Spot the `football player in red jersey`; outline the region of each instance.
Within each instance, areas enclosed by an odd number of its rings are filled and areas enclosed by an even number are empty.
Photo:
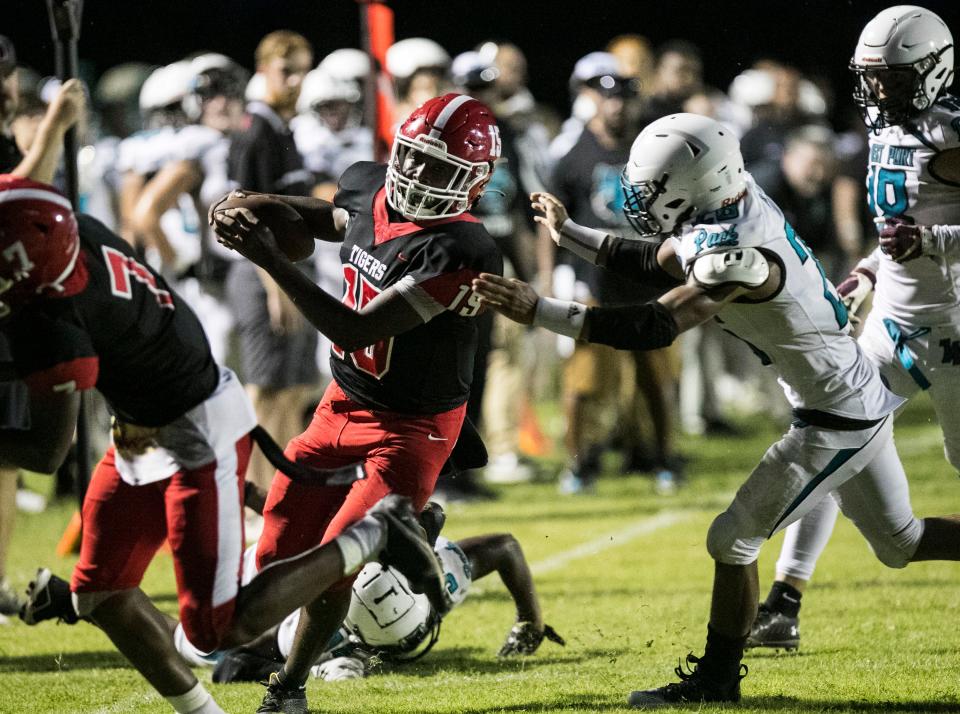
[[[332,539],[386,493],[406,494],[421,509],[431,495],[438,474],[459,436],[470,388],[478,333],[473,319],[481,309],[470,288],[471,280],[483,271],[502,272],[502,257],[480,221],[467,213],[488,184],[501,148],[498,128],[489,108],[467,95],[449,94],[426,101],[399,127],[388,165],[358,162],[343,173],[333,203],[315,199],[274,197],[296,208],[319,239],[341,241],[345,291],[341,303],[304,277],[280,251],[272,232],[246,207],[210,212],[220,239],[269,272],[306,317],[335,344],[330,358],[333,378],[307,430],[289,443],[286,456],[311,467],[328,468],[363,459],[367,477],[349,487],[307,486],[276,474],[266,504],[257,562],[261,567]],[[303,684],[318,653],[342,621],[349,603],[351,580],[345,579],[304,610],[293,650],[280,676],[272,678],[260,712],[306,712]]]
[[[252,406],[233,372],[217,365],[196,316],[155,272],[141,264],[128,244],[90,216],[75,216],[67,199],[47,184],[0,174],[0,331],[10,344],[13,371],[29,388],[30,428],[0,430],[0,463],[50,473],[63,462],[75,428],[81,391],[95,387],[104,395],[115,419],[113,442],[94,472],[84,502],[81,553],[70,584],[41,568],[20,616],[29,624],[56,617],[70,623],[85,617],[101,627],[132,664],[180,714],[218,714],[222,711],[175,652],[170,623],[139,588],[144,571],[165,539],[170,545],[176,574],[181,623],[193,642],[205,650],[244,643],[285,617],[290,610],[312,600],[381,551],[411,571],[419,586],[442,607],[442,574],[407,502],[394,495],[330,543],[265,571],[241,589],[243,483],[255,425]]]

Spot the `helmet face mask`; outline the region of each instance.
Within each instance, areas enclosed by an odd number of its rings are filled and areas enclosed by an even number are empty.
[[[500,140],[498,128],[488,108],[473,98],[465,95],[448,94],[430,100],[413,112],[397,131],[386,173],[385,191],[389,205],[408,220],[414,221],[456,217],[469,209],[479,198],[492,174],[494,161],[500,156]]]
[[[621,185],[625,194],[624,213],[628,221],[637,233],[643,237],[653,237],[673,230],[674,226],[664,227],[657,218],[653,206],[657,200],[664,192],[664,181],[646,180],[631,184],[626,167],[621,174]]]
[[[914,6],[895,6],[882,11],[864,27],[849,65],[855,76],[853,98],[867,127],[876,133],[884,128],[903,124],[932,106],[952,80],[954,56],[952,35],[942,19],[927,9]]]

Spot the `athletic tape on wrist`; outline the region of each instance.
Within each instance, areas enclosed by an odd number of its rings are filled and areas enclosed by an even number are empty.
[[[543,327],[553,332],[578,339],[582,332],[587,310],[586,306],[577,302],[541,297],[537,303],[534,317],[533,325]]]
[[[592,263],[596,264],[609,235],[604,231],[579,225],[568,218],[562,225],[559,232],[560,238],[559,243],[560,247],[566,248],[580,257]]]

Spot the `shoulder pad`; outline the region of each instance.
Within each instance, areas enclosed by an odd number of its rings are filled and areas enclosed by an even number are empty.
[[[770,271],[768,261],[760,251],[755,248],[737,248],[699,255],[692,267],[692,273],[697,282],[703,285],[713,287],[732,284],[752,288],[756,288],[764,284],[768,278]]]
[[[353,164],[342,174],[338,183],[338,189],[333,201],[335,205],[352,212],[357,211],[370,211],[372,207],[372,200],[375,195],[384,184],[386,171],[386,165],[363,161]]]

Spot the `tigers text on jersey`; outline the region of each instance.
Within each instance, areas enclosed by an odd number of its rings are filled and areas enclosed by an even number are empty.
[[[423,318],[425,324],[349,354],[334,346],[331,352],[331,369],[335,380],[349,396],[367,409],[379,409],[408,414],[435,414],[451,410],[468,400],[479,334],[474,319],[482,307],[471,289],[471,280],[482,272],[502,274],[502,260],[498,248],[479,221],[469,214],[420,224],[391,219],[384,192],[385,166],[361,161],[342,174],[334,204],[349,211],[350,218],[341,252],[344,281],[343,302],[358,311],[388,287],[395,286]]]
[[[930,109],[903,125],[886,127],[876,136],[870,135],[867,181],[868,202],[872,212],[879,216],[907,216],[919,225],[960,225],[960,185],[942,180],[930,165],[938,153],[960,148],[960,98],[945,94]],[[867,260],[878,277],[873,307],[905,327],[960,325],[960,255],[925,256],[899,264],[877,251]]]
[[[217,387],[220,377],[201,325],[191,310],[160,276],[142,264],[130,246],[90,216],[77,215],[83,265],[89,276],[86,287],[75,296],[37,301],[17,313],[2,327],[10,342],[16,369],[33,389],[60,391],[84,390],[96,387],[105,397],[113,413],[124,422],[151,427],[166,425],[207,399]]]
[[[771,364],[777,371],[788,400],[794,408],[818,410],[852,419],[869,420],[885,416],[903,402],[884,387],[876,370],[850,335],[846,311],[815,257],[784,219],[783,214],[748,175],[746,195],[736,203],[700,217],[685,226],[681,235],[673,238],[676,253],[685,271],[703,254],[748,247],[759,249],[767,260],[780,266],[782,284],[773,296],[759,303],[740,298],[724,307],[716,318],[723,329],[747,343],[764,364]]]

